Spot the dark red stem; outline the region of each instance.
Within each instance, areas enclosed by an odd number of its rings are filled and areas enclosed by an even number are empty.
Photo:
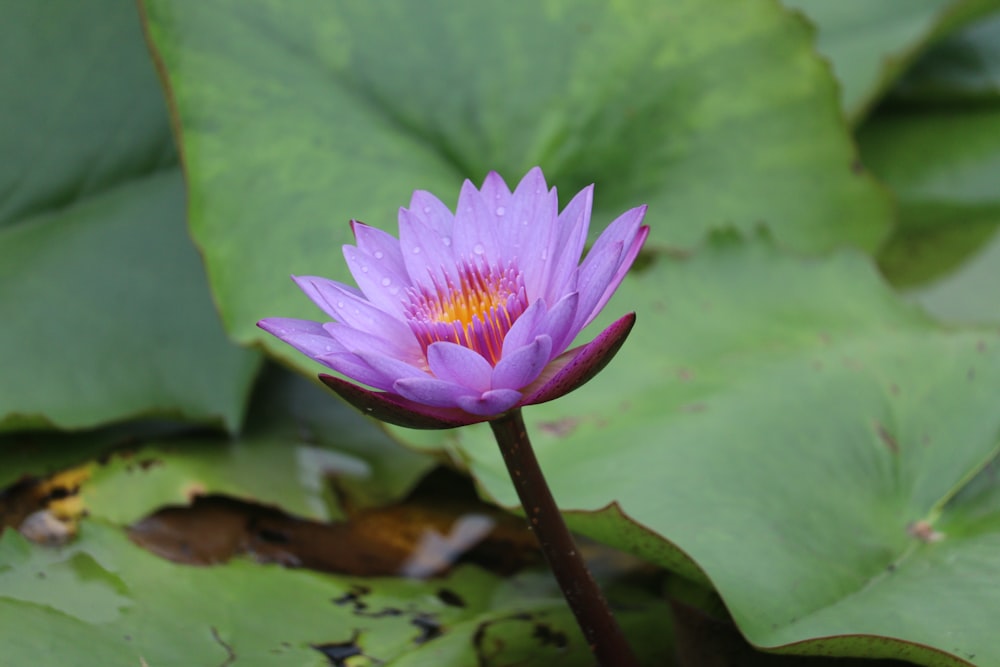
[[[508,470],[532,529],[574,615],[600,667],[639,667],[639,662],[626,640],[603,595],[581,555],[553,498],[533,451],[520,410],[515,409],[490,422]]]

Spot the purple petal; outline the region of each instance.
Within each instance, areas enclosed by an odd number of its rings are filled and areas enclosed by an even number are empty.
[[[451,382],[429,377],[410,377],[397,380],[392,386],[392,390],[405,398],[412,400],[418,403],[435,407],[456,407],[460,398],[473,398],[478,397],[480,393],[463,386]]]
[[[351,224],[357,247],[369,254],[380,259],[384,263],[393,271],[397,273],[404,273],[404,262],[398,239],[386,232],[352,219]],[[381,258],[377,253],[382,253]]]
[[[549,362],[552,348],[552,339],[547,335],[540,335],[530,344],[515,350],[510,355],[504,355],[493,370],[492,383],[494,389],[515,389],[520,390],[528,385],[536,379]]]
[[[384,381],[378,384],[366,383],[379,388],[391,387],[396,380],[407,378],[424,378],[429,376],[425,371],[407,362],[383,353],[362,350],[353,353],[372,368],[371,369],[383,377]]]
[[[549,310],[543,329],[552,339],[552,350],[557,354],[561,353],[572,341],[580,331],[571,328],[576,316],[579,300],[579,292],[572,292],[559,300],[554,307]]]
[[[333,339],[324,329],[322,324],[317,322],[290,318],[266,318],[257,323],[258,327],[278,338],[311,358],[316,359],[327,354],[345,351],[342,345]]]
[[[389,390],[396,378],[388,377],[383,373],[374,369],[355,354],[347,352],[338,352],[317,357],[317,361],[355,381],[378,389]]]
[[[616,321],[589,343],[585,345],[566,352],[550,364],[540,378],[533,383],[532,387],[525,391],[526,397],[522,404],[528,405],[546,402],[567,394],[586,383],[608,364],[621,347],[635,323],[635,314],[631,313]]]
[[[519,404],[522,395],[519,391],[508,389],[499,389],[486,392],[479,397],[460,397],[457,402],[459,407],[471,414],[487,417],[498,416]]]
[[[553,244],[554,255],[551,261],[550,271],[547,276],[544,294],[548,303],[554,303],[565,294],[576,289],[576,285],[570,284],[579,266],[589,226],[592,205],[593,185],[590,185],[576,195],[560,214],[556,223],[558,235]]]
[[[619,241],[610,247],[604,247],[600,253],[590,253],[579,269],[579,284],[580,300],[572,328],[578,332],[583,329],[584,323],[590,319],[596,305],[604,295],[611,280],[618,268],[623,251],[623,244]]]
[[[385,422],[404,427],[418,429],[448,429],[484,421],[483,417],[475,417],[458,408],[448,409],[436,408],[414,402],[392,393],[374,392],[336,377],[320,373],[320,380],[347,402],[365,414]]]
[[[427,349],[427,359],[431,372],[439,379],[466,387],[479,393],[487,391],[491,388],[491,379],[493,372],[493,368],[487,360],[477,352],[469,348],[450,342],[437,342],[430,345]]]
[[[547,311],[545,300],[539,299],[531,303],[528,307],[514,323],[504,338],[501,353],[501,357],[528,344],[540,333],[548,333],[542,329],[546,319]]]
[[[330,322],[322,325],[331,338],[340,343],[345,351],[356,354],[362,353],[387,355],[413,366],[419,367],[423,365],[423,352],[414,337],[401,341],[394,339],[384,338],[380,335],[355,329],[345,324]]]
[[[515,224],[507,229],[515,238],[506,240],[503,245],[505,251],[518,260],[523,272],[529,298],[533,300],[544,296],[545,278],[555,236],[558,213],[558,198],[555,188],[548,189],[540,169],[536,167],[525,176],[513,194],[511,217]]]
[[[494,221],[495,213],[487,207],[480,193],[470,181],[466,180],[460,192],[456,214],[453,243],[456,260],[484,260],[493,263],[505,258],[499,258],[498,243]]]
[[[408,209],[399,209],[399,223],[400,243],[407,272],[412,282],[432,288],[435,279],[446,276],[451,278],[454,284],[458,284],[457,264],[451,247],[438,232],[419,220]]]
[[[427,227],[435,231],[442,237],[450,237],[453,233],[454,213],[436,197],[427,191],[419,190],[414,192],[409,206],[409,210],[413,218]]]
[[[355,246],[344,245],[343,253],[348,266],[360,289],[372,304],[384,311],[399,318],[404,316],[405,289],[411,284],[404,268],[400,273],[392,264],[384,261],[389,255],[384,255],[381,259]]]
[[[383,338],[396,341],[401,345],[417,346],[417,341],[409,327],[402,321],[373,306],[359,291],[332,280],[313,276],[300,277],[292,276],[294,280],[303,292],[326,312],[330,317],[355,329],[376,334]]]
[[[620,261],[619,266],[615,274],[611,279],[604,293],[593,308],[589,316],[583,323],[584,327],[591,322],[604,307],[613,295],[624,278],[640,251],[649,233],[649,226],[642,226]]]

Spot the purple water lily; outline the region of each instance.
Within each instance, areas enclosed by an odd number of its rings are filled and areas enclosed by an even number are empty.
[[[610,224],[580,263],[590,221],[593,186],[586,187],[559,213],[556,189],[548,187],[540,168],[531,169],[512,193],[498,173],[490,173],[479,190],[467,180],[461,190],[455,214],[429,192],[415,191],[408,207],[399,211],[399,238],[352,220],[356,244],[343,246],[347,263],[359,289],[320,277],[293,277],[300,288],[334,321],[324,323],[286,318],[264,318],[257,325],[305,354],[367,388],[327,374],[320,379],[350,403],[383,421],[416,428],[448,428],[492,419],[515,408],[555,399],[588,381],[614,356],[634,324],[634,313],[620,318],[588,344],[567,350],[577,335],[604,307],[631,266],[649,233],[642,224],[646,206],[630,209]]]

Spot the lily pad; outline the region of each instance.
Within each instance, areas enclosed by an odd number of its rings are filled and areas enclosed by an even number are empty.
[[[689,259],[661,258],[622,287],[608,308],[607,318],[632,309],[638,313],[637,325],[619,355],[594,381],[565,398],[525,410],[525,418],[554,494],[578,530],[711,585],[717,590],[743,632],[754,645],[791,653],[900,658],[926,665],[1000,664],[993,619],[1000,617],[1000,602],[986,583],[1000,578],[995,504],[980,501],[978,519],[959,532],[949,526],[967,513],[961,493],[1000,449],[1000,330],[946,330],[895,297],[865,257],[846,252],[824,259],[802,259],[782,253],[766,240],[747,241],[719,236]],[[518,503],[488,428],[472,427],[453,432],[453,447],[489,496],[508,507]]]
[[[144,665],[299,665],[313,667],[338,663],[334,657],[366,656],[363,664],[459,666],[474,664],[591,665],[591,655],[562,598],[544,573],[529,573],[507,580],[469,566],[431,583],[401,579],[355,579],[239,562],[212,568],[181,566],[160,559],[131,544],[120,530],[91,519],[83,524],[80,541],[56,551],[29,544],[13,531],[3,533],[0,545],[0,626],[19,630],[5,635],[4,657],[15,664],[98,664],[110,667]],[[623,584],[608,593],[619,606],[622,625],[639,647],[647,664],[670,665],[670,640],[663,623],[670,613],[665,601]]]
[[[1000,188],[1000,109],[988,106],[972,108],[921,108],[878,114],[860,129],[859,138],[866,164],[890,186],[897,197],[901,225],[880,254],[880,264],[890,279],[937,316],[956,322],[1000,322],[1000,303],[994,287],[1000,283]]]
[[[846,113],[855,122],[859,121],[900,74],[931,44],[952,32],[1000,7],[996,0],[908,0],[904,10],[892,3],[863,0],[840,0],[834,3],[823,0],[783,0],[784,5],[803,11],[818,28],[817,49],[828,57],[841,84],[842,103]]]
[[[235,348],[225,336],[208,293],[204,271],[184,227],[184,188],[171,140],[168,120],[152,66],[143,47],[137,16],[128,3],[109,1],[86,5],[66,0],[52,3],[4,2],[0,24],[0,95],[6,104],[0,134],[4,149],[0,172],[0,309],[8,315],[0,332],[0,363],[4,378],[0,390],[0,430],[47,427],[83,429],[127,418],[166,416],[236,428],[242,419],[244,403],[260,359],[257,354]]]
[[[481,179],[492,168],[513,182],[538,163],[566,197],[590,182],[598,182],[594,233],[626,207],[650,203],[651,245],[692,246],[719,225],[769,227],[782,245],[815,250],[846,244],[872,249],[883,239],[891,216],[888,202],[867,175],[856,172],[856,157],[837,104],[835,82],[812,49],[811,32],[801,19],[766,1],[689,0],[667,3],[644,0],[625,2],[463,3],[452,0],[374,6],[365,3],[277,6],[266,2],[176,3],[151,0],[143,4],[154,54],[161,64],[181,138],[184,165],[191,196],[190,221],[228,330],[241,342],[264,340],[252,323],[265,316],[308,316],[311,307],[282,276],[292,273],[348,278],[339,247],[350,240],[348,218],[394,230],[397,210],[416,188],[433,191],[451,205],[463,178]],[[304,362],[276,345],[272,352],[305,369]]]

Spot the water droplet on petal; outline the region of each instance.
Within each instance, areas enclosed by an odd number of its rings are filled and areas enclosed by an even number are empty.
[[[363,265],[361,268],[361,270],[363,273],[367,273],[369,271],[369,267],[367,265]]]
[[[381,259],[384,257],[384,253],[381,251],[376,251],[373,256],[377,259]]]
[[[505,212],[505,208],[502,206],[498,206],[496,209],[496,214],[499,218],[500,217],[504,216]]]
[[[473,252],[478,255],[480,255],[484,254],[485,250],[484,246],[481,244],[476,244],[473,248]]]
[[[540,259],[543,261],[547,260],[548,255],[547,250],[546,248],[543,248],[541,252]]]
[[[447,236],[443,236],[445,237],[442,237],[442,241],[443,245],[448,246],[450,246],[452,242],[451,238]]]
[[[432,210],[430,206],[426,206],[423,208],[423,212],[426,214],[430,214]]]
[[[325,351],[329,352],[333,350],[332,346],[328,345],[325,346]]]
[[[337,304],[337,306],[339,309],[343,309],[345,307],[345,303],[343,301],[339,301]]]
[[[384,286],[389,286],[391,283],[391,279],[387,277],[385,277],[381,279],[381,284]]]
[[[421,247],[419,246],[414,246],[412,249],[413,254],[419,254],[421,251]]]

